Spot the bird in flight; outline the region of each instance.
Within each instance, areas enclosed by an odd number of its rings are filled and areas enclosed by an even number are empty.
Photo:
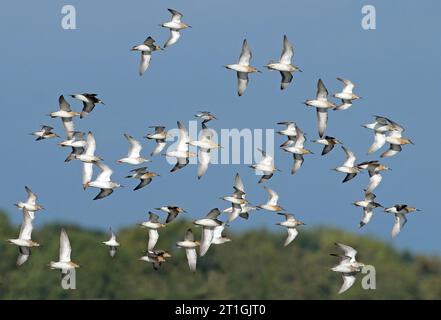
[[[243,95],[247,87],[249,81],[248,76],[249,73],[261,72],[254,67],[249,65],[252,57],[252,54],[246,39],[244,39],[240,56],[238,62],[235,64],[230,64],[223,66],[226,68],[237,72],[238,86],[237,92],[239,96]]]

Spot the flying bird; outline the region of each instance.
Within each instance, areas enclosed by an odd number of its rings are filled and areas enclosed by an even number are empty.
[[[50,126],[44,125],[42,125],[40,130],[32,133],[30,134],[36,136],[36,141],[38,141],[46,139],[56,138],[61,137],[52,131],[54,128]]]
[[[69,162],[72,160],[76,159],[79,155],[83,154],[87,145],[87,141],[84,138],[84,134],[85,133],[76,131],[72,133],[72,137],[59,143],[60,147],[71,147],[72,149],[71,153],[69,154],[65,160],[65,162]]]
[[[114,189],[121,187],[122,186],[118,183],[111,181],[111,176],[114,172],[108,166],[101,162],[96,162],[95,165],[102,171],[98,175],[94,181],[91,181],[86,184],[86,187],[93,187],[101,189],[99,193],[93,200],[97,200],[102,199],[108,196],[113,193]]]
[[[71,247],[69,239],[65,229],[62,229],[60,235],[60,242],[59,261],[56,262],[52,261],[49,264],[50,268],[53,269],[61,269],[63,274],[67,273],[67,271],[71,271],[70,270],[75,268],[79,268],[79,265],[71,261]]]
[[[168,47],[176,43],[180,37],[180,30],[187,29],[185,28],[190,28],[192,27],[182,22],[181,21],[183,15],[179,12],[175,10],[171,9],[167,10],[172,14],[172,18],[171,21],[161,24],[160,26],[170,29],[170,36],[169,38],[164,45],[164,48]]]
[[[81,114],[72,110],[70,105],[65,99],[63,95],[59,95],[59,110],[50,113],[49,116],[53,118],[59,117],[60,118],[72,118]]]
[[[333,137],[329,136],[325,136],[324,138],[313,140],[313,142],[318,143],[324,145],[321,155],[325,155],[331,151],[334,147],[337,144],[341,144],[343,143],[339,140]]]
[[[292,64],[292,59],[294,52],[293,46],[290,43],[286,35],[284,35],[283,44],[283,49],[279,62],[270,61],[266,66],[269,70],[275,70],[280,72],[282,78],[281,83],[280,89],[282,90],[286,89],[291,82],[293,78],[292,73],[296,71],[302,72],[301,69]]]
[[[175,165],[170,172],[174,172],[179,170],[186,166],[189,162],[189,158],[195,156],[195,154],[189,151],[189,144],[190,140],[188,132],[184,125],[179,121],[177,123],[179,130],[179,138],[176,149],[172,151],[167,152],[166,155],[168,157],[174,157],[178,160]]]
[[[164,263],[166,262],[166,258],[170,258],[171,256],[172,255],[168,252],[164,250],[160,249],[157,250],[147,251],[144,256],[143,256],[138,260],[147,262],[152,263],[154,270],[158,271],[163,262]]]
[[[133,189],[135,191],[140,189],[151,183],[154,177],[160,176],[157,173],[148,171],[148,167],[142,167],[140,168],[134,169],[130,171],[130,174],[125,178],[129,178],[140,179],[140,183]]]
[[[169,206],[164,206],[157,208],[155,208],[155,210],[159,210],[168,214],[166,220],[166,224],[167,224],[174,220],[178,215],[182,213],[184,213],[188,212],[184,210],[184,209],[177,206],[171,205],[167,205]]]
[[[157,51],[163,49],[161,47],[155,44],[155,41],[150,35],[142,44],[132,47],[131,51],[140,51],[141,53],[141,61],[139,69],[139,75],[142,76],[150,65],[151,57],[152,52]]]
[[[156,144],[155,149],[151,152],[151,156],[155,155],[160,154],[166,145],[166,139],[170,136],[166,131],[164,126],[152,126],[149,128],[154,128],[156,132],[149,134],[147,134],[144,138],[148,139],[152,139],[155,140]]]
[[[29,213],[33,220],[34,218],[34,212],[45,209],[42,205],[38,204],[37,203],[37,196],[29,187],[25,186],[25,189],[27,193],[27,198],[25,202],[19,202],[14,205],[21,210],[26,209]]]
[[[356,275],[361,272],[365,264],[358,262],[355,258],[357,251],[353,248],[349,246],[339,243],[334,244],[344,251],[344,255],[334,254],[330,255],[338,257],[341,259],[339,264],[335,266],[330,270],[342,273],[343,283],[338,293],[340,294],[348,290],[354,284],[356,279]]]
[[[202,124],[205,124],[210,121],[214,119],[217,119],[215,115],[208,111],[200,111],[194,116],[201,119],[202,119]]]
[[[258,209],[255,207],[250,205],[248,201],[245,199],[246,195],[244,185],[239,174],[240,173],[236,173],[234,184],[234,188],[235,192],[232,196],[233,201],[230,201],[232,205],[222,211],[228,214],[228,222],[235,220],[239,216],[245,219],[249,219],[249,212]],[[224,196],[223,200],[229,201]]]
[[[390,168],[382,164],[377,161],[367,161],[357,165],[358,168],[365,170],[367,170],[369,174],[369,183],[366,189],[366,193],[371,193],[373,190],[377,188],[382,180],[382,178],[381,171],[390,170]]]
[[[101,242],[105,245],[109,247],[109,251],[110,255],[112,258],[115,256],[117,249],[117,248],[121,245],[117,242],[115,233],[113,232],[111,228],[110,229],[111,236],[109,240],[107,241]]]
[[[285,217],[285,221],[281,222],[278,222],[277,225],[287,228],[287,230],[288,234],[284,244],[285,247],[289,245],[296,237],[298,234],[297,226],[305,225],[304,223],[296,219],[295,219],[294,215],[286,213],[279,213],[277,214],[282,215]]]
[[[80,113],[73,111],[72,110],[70,105],[65,99],[63,95],[59,95],[59,110],[57,111],[52,112],[48,115],[52,118],[61,118],[64,129],[68,138],[71,138],[73,134],[75,131],[74,125],[73,118],[80,115]]]
[[[87,142],[84,138],[84,134],[83,132],[75,131],[72,134],[72,136],[61,142],[58,144],[62,147],[81,147],[83,148],[87,146]]]
[[[397,204],[393,206],[385,209],[384,211],[395,215],[395,223],[392,229],[391,233],[392,237],[396,237],[401,230],[405,225],[407,221],[406,215],[412,212],[421,211],[421,210],[414,207],[411,207],[405,204]]]
[[[261,171],[264,173],[263,174],[258,182],[259,183],[261,183],[271,179],[275,171],[281,171],[274,166],[273,156],[269,155],[263,150],[259,148],[256,149],[262,154],[262,158],[261,161],[256,164],[250,165],[249,167],[257,171]]]
[[[220,145],[213,141],[213,132],[204,124],[202,124],[203,129],[200,135],[200,140],[194,141],[190,141],[189,144],[193,146],[199,147],[199,151],[198,156],[199,163],[197,173],[198,179],[201,179],[206,172],[210,163],[211,159],[210,153],[212,149],[220,148]]]
[[[395,155],[402,151],[402,145],[410,144],[414,144],[413,143],[410,139],[402,137],[402,133],[405,129],[397,129],[399,130],[394,130],[390,132],[389,133],[386,137],[386,142],[389,143],[389,149],[381,154],[380,157],[390,157]]]
[[[361,169],[355,165],[355,162],[356,158],[353,152],[345,147],[346,146],[342,146],[343,151],[344,151],[346,156],[346,160],[343,164],[343,165],[332,170],[334,170],[338,172],[346,173],[346,175],[343,181],[342,182],[344,183],[352,179],[359,173]]]
[[[337,81],[338,80],[342,82],[344,86],[341,92],[337,93],[336,92],[333,96],[336,98],[341,100],[341,104],[337,106],[336,106],[334,110],[340,111],[341,110],[345,110],[351,107],[354,100],[362,99],[361,98],[361,97],[353,93],[353,90],[355,86],[354,83],[349,80],[341,78],[342,77],[337,77]]]
[[[281,211],[285,211],[285,209],[279,205],[278,206],[279,195],[273,190],[266,187],[263,188],[269,193],[268,201],[264,204],[257,206],[259,208],[274,212]]]
[[[390,119],[383,116],[374,116],[375,122],[361,125],[366,128],[374,131],[374,141],[368,150],[367,154],[371,154],[383,147],[386,142],[386,133],[392,131],[403,131],[404,129],[402,126],[395,122]]]
[[[34,218],[26,208],[23,208],[22,211],[23,215],[22,218],[22,222],[18,238],[16,239],[11,239],[7,240],[12,244],[16,244],[19,248],[19,252],[16,263],[18,267],[19,266],[23,265],[28,259],[31,254],[31,247],[40,247],[40,244],[36,242],[31,239],[33,228],[32,222]]]
[[[316,108],[317,114],[317,120],[318,130],[320,138],[324,136],[327,124],[328,116],[327,110],[336,108],[334,103],[330,102],[328,99],[328,91],[323,83],[322,79],[318,79],[317,88],[316,99],[308,100],[304,101],[305,105]]]
[[[369,223],[373,215],[373,209],[374,209],[378,207],[382,207],[382,205],[376,202],[375,201],[376,195],[372,193],[365,190],[365,196],[364,200],[354,202],[353,204],[356,206],[364,208],[363,209],[363,216],[359,224],[359,228],[361,228],[368,223]]]
[[[220,225],[214,228],[212,243],[213,244],[218,245],[226,243],[232,241],[229,237],[227,237],[223,234],[226,224],[226,222],[225,222]]]
[[[132,165],[139,165],[145,162],[151,161],[140,156],[140,153],[142,149],[142,146],[140,142],[135,139],[130,135],[126,134],[124,134],[124,136],[128,141],[130,145],[127,157],[122,158],[117,161],[119,163],[124,163]]]
[[[304,148],[304,144],[306,140],[305,136],[302,130],[297,126],[295,126],[296,131],[296,135],[294,139],[284,145],[281,149],[287,152],[292,153],[294,161],[291,171],[292,175],[296,173],[301,167],[304,161],[304,155],[313,153],[309,150]]]
[[[243,41],[242,50],[239,59],[238,63],[234,64],[225,65],[224,67],[228,69],[233,70],[237,72],[238,88],[237,92],[239,96],[243,95],[247,87],[248,81],[248,73],[261,72],[254,67],[250,66],[250,61],[252,57],[252,54],[246,39]]]
[[[205,218],[195,220],[193,223],[197,226],[203,227],[202,234],[200,246],[200,256],[204,256],[207,252],[211,244],[214,237],[214,229],[219,226],[223,223],[217,219],[220,214],[219,208],[214,208],[209,212]]]
[[[100,104],[105,105],[103,101],[97,97],[97,94],[93,93],[82,93],[80,94],[75,94],[69,95],[73,98],[79,100],[83,102],[83,108],[80,114],[80,119],[84,118],[92,112],[95,106],[95,105]]]
[[[86,142],[86,146],[84,150],[84,153],[77,155],[75,155],[75,158],[83,162],[90,163],[95,163],[102,160],[102,158],[98,156],[95,155],[96,147],[96,141],[92,132],[89,131],[87,135]]]
[[[148,251],[152,251],[154,248],[159,238],[159,235],[158,230],[161,228],[165,227],[165,224],[164,224],[159,221],[159,216],[151,212],[149,212],[149,220],[141,223],[139,225],[148,229],[148,238],[149,236],[148,244],[147,249],[148,247]]]
[[[179,241],[175,244],[179,247],[185,249],[188,263],[190,270],[194,272],[196,271],[197,259],[197,255],[196,248],[200,245],[199,241],[195,241],[193,233],[191,229],[188,229],[186,232],[185,237],[183,241]]]
[[[281,145],[279,146],[282,148],[291,144],[293,140],[294,142],[297,135],[296,126],[295,122],[287,121],[285,122],[278,122],[277,124],[281,125],[285,125],[287,127],[284,129],[276,132],[280,135],[286,136],[287,138],[287,140]]]
[[[236,219],[242,212],[242,206],[247,204],[248,202],[245,198],[245,192],[235,187],[233,187],[234,189],[234,193],[230,196],[225,196],[220,199],[222,199],[231,203],[231,211],[229,211],[228,219],[228,223]]]

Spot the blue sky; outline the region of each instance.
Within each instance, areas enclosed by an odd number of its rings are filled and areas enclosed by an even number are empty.
[[[149,125],[161,124],[174,129],[177,119],[188,123],[197,110],[206,109],[216,114],[220,120],[210,123],[213,129],[230,128],[272,129],[280,121],[295,121],[308,135],[307,147],[315,152],[295,176],[289,175],[292,157],[279,150],[275,156],[276,165],[283,170],[266,184],[279,193],[281,205],[311,226],[330,225],[361,234],[369,234],[389,242],[398,247],[428,253],[441,254],[440,217],[434,190],[440,178],[438,167],[440,152],[433,135],[441,112],[435,101],[439,101],[440,64],[441,48],[434,31],[440,30],[439,14],[441,3],[436,1],[274,1],[261,3],[254,1],[178,1],[137,1],[123,2],[95,1],[45,2],[11,1],[4,2],[0,14],[0,28],[3,41],[0,78],[2,85],[0,92],[2,151],[0,159],[2,187],[0,204],[17,224],[22,217],[12,204],[25,198],[24,186],[28,185],[37,193],[47,210],[38,215],[37,224],[55,221],[105,229],[131,225],[142,220],[148,210],[166,204],[177,204],[187,209],[191,218],[204,215],[213,207],[225,208],[225,203],[218,198],[231,192],[234,173],[241,172],[250,201],[255,204],[263,203],[267,196],[254,173],[245,165],[213,165],[201,181],[196,180],[196,166],[190,166],[174,174],[167,173],[171,167],[163,157],[155,157],[149,168],[163,175],[149,186],[135,193],[131,190],[136,183],[123,178],[132,167],[115,164],[127,151],[126,132],[140,139],[147,131]],[[344,176],[330,170],[343,162],[345,154],[338,148],[324,158],[319,156],[321,147],[310,142],[317,134],[314,110],[307,108],[300,102],[315,95],[317,79],[321,77],[332,94],[341,88],[337,75],[353,80],[357,85],[356,90],[363,98],[347,111],[330,113],[327,134],[340,138],[358,157],[359,161],[377,159],[381,153],[365,156],[373,137],[372,133],[359,125],[370,122],[374,114],[386,115],[406,127],[405,134],[415,142],[415,146],[406,146],[398,156],[384,160],[393,170],[384,174],[383,182],[376,191],[378,201],[386,206],[404,202],[419,207],[424,211],[409,216],[408,224],[395,240],[389,238],[394,218],[379,211],[369,225],[361,230],[357,228],[362,212],[350,204],[362,198],[367,179],[366,173],[346,184],[340,183]],[[94,131],[97,140],[98,152],[115,171],[114,178],[127,186],[103,201],[91,201],[97,190],[81,190],[81,163],[64,164],[67,151],[58,147],[54,140],[37,143],[28,134],[43,124],[52,125],[62,134],[61,122],[45,115],[56,109],[58,96],[77,92],[97,92],[107,106],[98,106],[88,118],[76,121],[78,129]],[[267,71],[251,75],[248,89],[243,97],[236,96],[236,74],[221,67],[237,60],[243,39],[247,38],[253,53],[253,64],[261,69],[264,64],[279,57],[284,33],[295,46],[294,62],[305,72],[296,74],[293,84],[282,93],[279,89],[280,74]],[[169,19],[168,7],[181,11],[192,29],[184,30],[177,44],[153,56],[150,68],[142,78],[137,75],[139,55],[129,49],[151,35],[162,45],[169,32],[157,25]],[[249,222],[241,220],[231,224],[234,230],[267,226],[274,229],[279,217],[264,211],[256,213]],[[361,9],[364,4],[375,5],[377,13],[377,29],[369,31],[361,29]],[[64,4],[73,4],[77,11],[77,30],[63,30],[61,9]],[[143,141],[146,156],[154,143]],[[80,103],[70,100],[73,107],[80,110]],[[278,146],[283,140],[276,136]]]

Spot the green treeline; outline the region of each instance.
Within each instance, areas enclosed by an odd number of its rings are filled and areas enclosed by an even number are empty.
[[[175,246],[175,242],[182,238],[189,225],[188,221],[178,219],[161,230],[157,248],[168,250],[173,256],[156,272],[150,264],[137,260],[144,252],[147,242],[147,231],[139,227],[127,228],[118,231],[118,240],[121,246],[115,257],[111,258],[106,247],[101,242],[109,239],[108,233],[63,225],[68,233],[72,247],[72,260],[81,265],[76,274],[76,290],[65,290],[61,288],[61,278],[59,270],[52,270],[47,266],[49,261],[58,259],[60,225],[50,224],[34,231],[32,238],[42,246],[34,249],[28,262],[20,268],[15,266],[18,248],[4,240],[17,237],[19,227],[11,225],[6,214],[0,212],[0,299],[346,299],[441,299],[441,262],[438,258],[413,255],[407,252],[400,252],[379,241],[328,228],[312,229],[303,228],[293,243],[288,248],[283,247],[285,232],[271,233],[265,230],[252,230],[228,235],[234,240],[223,245],[212,245],[206,256],[198,259],[198,271],[194,274],[189,271],[184,251]],[[338,252],[333,244],[336,240],[351,245],[359,251],[358,260],[376,266],[377,290],[362,290],[360,274],[353,288],[341,295],[336,294],[342,283],[340,275],[329,270],[337,261],[329,253]],[[200,238],[200,229],[193,227],[196,237]]]

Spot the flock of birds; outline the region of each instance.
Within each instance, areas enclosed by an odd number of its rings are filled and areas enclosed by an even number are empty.
[[[332,151],[335,145],[341,145],[347,160],[334,170],[345,174],[344,182],[350,181],[363,171],[368,171],[369,182],[364,192],[364,199],[353,203],[364,210],[359,227],[363,227],[370,221],[376,208],[384,208],[384,211],[396,216],[391,236],[396,236],[407,222],[406,214],[419,210],[404,203],[385,208],[376,201],[374,191],[382,180],[381,172],[390,168],[376,160],[357,163],[354,153],[339,140],[325,134],[329,110],[347,110],[361,97],[353,93],[354,85],[349,79],[336,78],[344,84],[342,91],[332,95],[339,103],[332,102],[328,97],[328,92],[322,80],[318,80],[316,98],[304,101],[305,105],[317,109],[318,139],[313,142],[323,145],[322,157]],[[202,228],[201,239],[196,241],[191,227],[186,232],[183,239],[175,244],[185,250],[190,270],[196,271],[197,261],[197,247],[202,258],[213,244],[220,245],[232,240],[224,234],[224,229],[237,218],[248,219],[253,210],[264,210],[276,213],[285,218],[276,224],[287,229],[288,234],[283,246],[287,246],[298,236],[298,227],[306,225],[280,206],[277,192],[265,186],[269,196],[266,203],[254,206],[246,198],[246,190],[238,172],[235,177],[232,194],[220,198],[230,204],[222,212],[216,207],[205,216],[193,221],[194,226]],[[80,161],[83,167],[82,182],[83,188],[96,188],[100,191],[93,200],[103,199],[111,195],[122,184],[112,181],[111,177],[113,172],[96,153],[96,142],[92,132],[85,133],[75,130],[74,118],[78,116],[82,119],[90,114],[96,106],[105,103],[94,93],[70,94],[73,99],[81,101],[83,105],[82,112],[75,112],[62,94],[59,98],[59,110],[49,113],[50,117],[61,119],[67,138],[58,144],[63,148],[71,147],[71,151],[65,161]],[[176,172],[188,165],[190,157],[198,157],[197,177],[202,179],[210,163],[210,151],[220,147],[212,138],[212,132],[207,123],[217,118],[211,112],[201,111],[195,115],[201,120],[202,130],[199,140],[192,141],[183,123],[178,121],[179,139],[174,150],[163,153],[170,135],[164,126],[153,126],[154,131],[144,136],[148,140],[154,140],[155,146],[150,156],[162,155],[176,159],[176,163],[170,172]],[[138,224],[148,230],[147,250],[140,260],[151,263],[156,270],[171,256],[170,252],[156,247],[160,231],[186,210],[173,204],[154,209],[168,215],[163,223],[155,212],[149,212],[148,220]],[[367,153],[372,154],[388,143],[390,148],[380,155],[384,158],[398,155],[404,145],[413,143],[408,139],[403,137],[404,127],[384,116],[374,116],[374,122],[363,125],[374,133],[374,141]],[[17,265],[25,264],[31,253],[31,248],[40,246],[31,237],[36,212],[45,208],[37,202],[37,195],[26,186],[27,200],[16,204],[23,214],[23,220],[18,238],[8,240],[19,247]],[[293,156],[292,175],[299,171],[304,161],[304,156],[313,153],[304,146],[306,141],[305,134],[295,122],[280,122],[285,128],[277,132],[288,139],[279,147]],[[342,273],[344,282],[339,294],[350,288],[364,265],[355,259],[357,251],[349,246],[336,242],[338,247],[344,251],[344,255],[337,255],[342,261],[331,270]],[[267,64],[268,69],[280,71],[282,77],[281,90],[286,89],[292,80],[292,72],[302,71],[292,64],[293,48],[285,35],[280,61]],[[250,66],[251,52],[245,39],[238,63],[224,66],[237,72],[239,97],[243,94],[247,86],[249,73],[257,72],[256,68]],[[48,265],[54,269],[61,269],[63,273],[80,266],[71,260],[71,248],[67,232],[61,229],[59,260]],[[141,155],[142,144],[132,136],[124,134],[130,146],[127,155],[119,159],[117,163],[138,166],[151,161]],[[273,156],[260,149],[262,156],[261,161],[249,166],[261,176],[258,183],[267,182],[279,169],[275,168]],[[160,25],[170,29],[170,36],[163,48],[174,45],[180,37],[180,30],[190,27],[181,21],[182,13],[169,9],[172,15],[171,21]],[[149,65],[152,51],[161,50],[152,37],[148,37],[144,43],[131,49],[141,52],[141,65],[139,73],[143,75]],[[150,184],[158,174],[150,171],[146,165],[130,171],[127,178],[141,180],[134,190],[138,190]],[[51,126],[43,125],[40,130],[33,133],[37,141],[60,137]],[[115,233],[111,230],[110,240],[102,242],[110,249],[110,254],[113,258],[119,246]],[[189,151],[189,145],[199,148],[198,155]],[[93,180],[94,166],[101,170]],[[218,219],[223,213],[227,218],[223,221]]]

